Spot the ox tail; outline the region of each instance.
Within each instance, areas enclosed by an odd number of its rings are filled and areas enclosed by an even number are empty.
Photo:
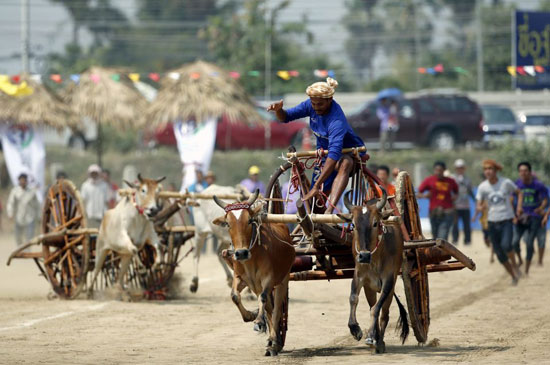
[[[398,320],[396,330],[402,329],[401,330],[400,337],[402,341],[402,344],[404,344],[409,334],[409,325],[407,317],[407,312],[396,294],[394,292],[394,296],[396,300],[397,304],[399,308],[400,316]]]

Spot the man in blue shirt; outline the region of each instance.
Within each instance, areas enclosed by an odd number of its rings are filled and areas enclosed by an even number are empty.
[[[526,232],[526,248],[527,246],[525,273],[528,274],[531,262],[534,252],[534,241],[541,227],[545,209],[548,202],[548,192],[546,187],[534,177],[531,171],[531,166],[529,162],[520,162],[517,167],[520,178],[516,182],[516,184],[523,194],[523,214],[519,216],[515,229],[513,246],[519,258],[521,266],[520,243],[522,237]]]
[[[309,86],[306,90],[309,99],[288,110],[283,109],[283,100],[272,104],[266,109],[275,113],[279,121],[286,123],[301,118],[310,117],[310,127],[317,138],[317,149],[328,150],[328,156],[324,161],[321,171],[313,175],[311,191],[303,197],[304,201],[319,195],[320,190],[330,195],[329,199],[330,203],[325,212],[330,213],[339,200],[346,186],[353,167],[353,160],[351,156],[342,154],[342,148],[359,147],[364,146],[364,142],[352,130],[339,104],[333,100],[335,89],[338,85],[337,81],[329,77],[326,82],[317,82]]]

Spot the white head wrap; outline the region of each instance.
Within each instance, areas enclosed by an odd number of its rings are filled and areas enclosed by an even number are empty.
[[[334,95],[336,87],[338,86],[338,82],[334,79],[330,77],[328,77],[325,82],[317,82],[309,86],[306,90],[306,94],[310,97],[326,98],[330,98]]]

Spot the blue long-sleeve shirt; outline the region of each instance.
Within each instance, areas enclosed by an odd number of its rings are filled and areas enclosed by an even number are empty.
[[[342,148],[360,147],[364,146],[364,142],[354,133],[347,120],[339,104],[333,100],[328,114],[323,115],[319,115],[314,111],[309,99],[292,108],[287,109],[285,123],[296,119],[310,117],[310,127],[317,138],[317,149],[322,148],[328,151],[328,157],[337,161],[342,157]]]

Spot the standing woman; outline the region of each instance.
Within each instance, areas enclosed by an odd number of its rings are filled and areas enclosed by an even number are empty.
[[[489,159],[483,161],[483,172],[486,179],[479,185],[476,197],[477,202],[476,207],[476,215],[482,211],[484,202],[488,205],[489,236],[495,252],[499,261],[505,268],[512,278],[512,283],[516,285],[519,278],[519,271],[516,265],[512,243],[514,221],[516,217],[512,206],[511,197],[514,193],[518,195],[518,204],[516,212],[517,216],[522,215],[522,210],[523,195],[521,191],[510,179],[497,176],[498,171],[502,170],[502,166],[495,161]]]

